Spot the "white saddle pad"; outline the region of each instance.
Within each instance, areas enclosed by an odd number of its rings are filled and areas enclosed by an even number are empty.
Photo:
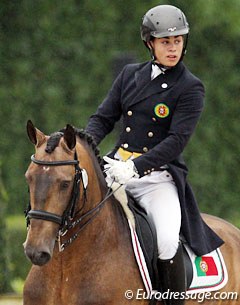
[[[193,279],[189,289],[187,293],[190,294],[195,293],[215,291],[219,290],[224,287],[227,283],[228,279],[228,275],[226,266],[223,257],[219,248],[210,253],[207,254],[200,257],[196,256],[193,252],[188,246],[184,244],[187,251],[191,260],[193,268]]]
[[[188,288],[187,294],[193,294],[220,290],[222,288],[227,284],[228,279],[228,275],[226,266],[223,257],[219,248],[210,253],[205,255],[201,257],[196,256],[190,248],[184,243],[184,245],[191,260],[193,269],[193,279],[189,289]],[[147,294],[152,294],[152,285],[143,252],[136,233],[130,221],[129,220],[129,225],[131,233],[132,243],[135,256],[139,269]]]

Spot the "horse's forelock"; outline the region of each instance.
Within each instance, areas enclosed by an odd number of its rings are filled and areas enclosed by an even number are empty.
[[[60,140],[63,135],[63,133],[61,132],[56,132],[52,134],[51,133],[50,137],[47,142],[47,147],[46,145],[45,151],[48,153],[52,153],[54,150],[58,145]]]

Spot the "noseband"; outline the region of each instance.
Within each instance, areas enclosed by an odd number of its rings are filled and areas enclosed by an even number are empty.
[[[36,159],[34,155],[31,156],[31,161],[37,165],[50,166],[64,166],[75,165],[75,172],[72,192],[70,200],[67,207],[62,216],[56,214],[41,210],[32,210],[30,202],[28,208],[25,213],[27,221],[27,225],[29,225],[31,219],[39,219],[49,221],[56,223],[60,226],[60,230],[65,229],[69,226],[69,222],[73,217],[77,199],[79,198],[80,190],[79,185],[82,180],[84,191],[84,204],[86,197],[86,191],[87,183],[84,174],[86,175],[86,171],[80,168],[76,152],[75,155],[74,160],[56,161],[50,161],[40,160]]]

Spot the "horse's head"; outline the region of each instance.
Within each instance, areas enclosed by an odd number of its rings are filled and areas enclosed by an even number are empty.
[[[57,234],[60,229],[64,228],[68,219],[72,218],[76,207],[76,201],[78,200],[80,186],[83,190],[82,197],[86,186],[86,172],[79,167],[76,149],[76,138],[75,131],[72,126],[68,125],[62,133],[58,132],[50,136],[45,135],[33,125],[31,121],[27,122],[27,131],[29,139],[35,146],[35,154],[31,159],[32,161],[25,174],[29,188],[30,196],[30,205],[27,213],[28,225],[28,233],[26,241],[24,244],[25,253],[32,263],[38,265],[43,265],[49,261],[52,256]]]

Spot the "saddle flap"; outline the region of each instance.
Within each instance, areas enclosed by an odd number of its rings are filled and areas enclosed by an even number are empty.
[[[132,197],[128,195],[128,205],[134,216],[135,220],[135,229],[146,263],[147,268],[151,279],[152,285],[155,290],[158,285],[158,280],[157,261],[158,257],[157,248],[157,242],[156,231],[152,221],[147,215],[145,211],[136,203]]]

